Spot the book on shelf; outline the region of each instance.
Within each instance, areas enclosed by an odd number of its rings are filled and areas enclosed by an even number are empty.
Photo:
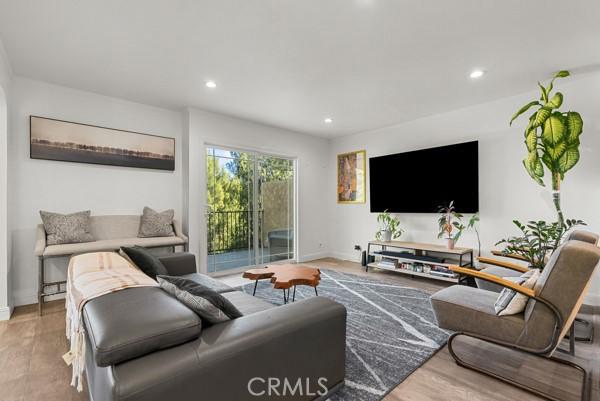
[[[386,268],[394,268],[394,269],[398,268],[398,260],[391,258],[382,257],[378,262],[378,266]]]

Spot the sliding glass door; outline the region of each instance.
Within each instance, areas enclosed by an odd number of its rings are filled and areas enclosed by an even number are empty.
[[[218,273],[238,270],[245,267],[285,260],[294,259],[294,218],[295,214],[294,195],[294,160],[264,154],[212,147],[208,147],[206,167],[207,177],[207,249],[209,273]]]

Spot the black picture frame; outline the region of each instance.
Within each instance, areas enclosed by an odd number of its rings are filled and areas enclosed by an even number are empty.
[[[175,171],[176,149],[175,138],[108,127],[82,123],[34,115],[29,116],[30,139],[30,159],[36,159],[102,165],[149,169]],[[44,130],[39,125],[45,124],[53,129],[61,129],[56,123],[68,125],[72,130],[73,126],[87,127],[88,133],[82,132],[81,142],[68,142],[52,140],[52,134],[39,132],[34,133],[35,129]],[[119,138],[113,135],[112,141],[122,139],[122,143],[128,142],[137,144],[138,149],[140,143],[148,148],[159,149],[167,149],[165,153],[159,153],[128,148],[124,144],[120,147],[106,137],[107,143],[103,145],[85,144],[85,137],[93,135],[96,140],[102,133],[112,134],[117,133],[137,136]],[[147,138],[144,144],[143,138]]]

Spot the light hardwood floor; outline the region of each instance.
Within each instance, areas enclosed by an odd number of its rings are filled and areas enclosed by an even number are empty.
[[[61,356],[67,349],[64,326],[64,301],[54,301],[45,306],[44,316],[38,317],[36,305],[17,308],[10,321],[0,323],[0,401],[51,401],[88,400],[86,392],[78,393],[70,387],[70,369],[63,363]],[[540,398],[494,379],[456,365],[445,347],[388,394],[384,401],[426,401],[430,400],[475,401],[539,400]],[[531,380],[546,390],[563,396],[567,400],[576,399],[578,373],[537,358],[499,350],[494,347],[465,340],[460,344],[460,352],[482,363],[489,363],[489,368],[500,367],[526,380]],[[358,264],[329,258],[306,263],[316,267],[337,270],[359,275],[367,274],[371,277],[421,289],[432,294],[446,285],[433,280],[420,279],[385,271],[370,271],[366,273]],[[597,335],[593,344],[577,343],[576,361],[592,370],[592,400],[600,400],[600,339]],[[234,286],[247,283],[239,274],[220,278],[225,282]],[[600,333],[600,318],[597,313],[585,316],[594,321],[596,333]]]

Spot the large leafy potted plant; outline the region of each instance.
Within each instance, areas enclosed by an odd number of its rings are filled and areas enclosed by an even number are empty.
[[[561,183],[564,179],[566,173],[576,165],[580,157],[579,148],[580,142],[579,138],[583,131],[583,121],[579,113],[572,111],[561,112],[560,108],[563,103],[563,95],[560,91],[552,95],[554,81],[558,78],[568,77],[570,73],[565,69],[555,74],[547,86],[538,83],[541,93],[540,99],[532,101],[520,108],[511,118],[510,125],[518,117],[532,108],[536,108],[535,112],[529,116],[529,121],[524,132],[527,155],[523,162],[525,168],[531,177],[541,186],[545,186],[544,179],[545,167],[550,174],[553,193],[553,200],[561,230],[565,229],[565,221],[561,207],[560,196]]]
[[[461,220],[463,215],[455,211],[454,201],[451,201],[449,205],[441,207],[439,209],[440,216],[438,220],[439,229],[438,238],[446,237],[448,249],[454,249],[455,244],[457,243],[462,233],[466,227],[463,225]]]
[[[522,235],[510,237],[500,240],[495,245],[505,245],[503,253],[509,255],[515,256],[528,262],[531,268],[543,269],[549,256],[556,248],[564,232],[559,222],[548,223],[544,221],[530,221],[524,224],[516,220],[512,221],[519,229]],[[566,229],[579,225],[586,225],[582,220],[566,219],[565,223]]]
[[[403,232],[403,230],[400,226],[400,222],[398,218],[392,215],[386,210],[377,216],[377,221],[379,225],[379,229],[376,234],[376,239],[381,240],[385,242],[389,242],[393,239],[399,238]]]

